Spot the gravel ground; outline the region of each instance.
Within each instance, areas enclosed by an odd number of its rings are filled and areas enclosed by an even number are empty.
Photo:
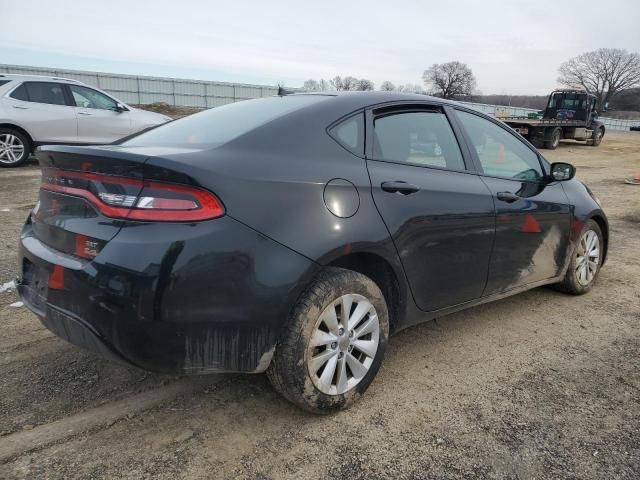
[[[322,418],[306,414],[286,402],[273,391],[264,376],[225,375],[201,379],[154,375],[104,361],[71,346],[49,334],[24,307],[11,307],[16,293],[2,289],[16,274],[15,248],[22,222],[35,200],[40,171],[34,166],[0,171],[0,472],[0,478],[125,478],[138,479],[215,478],[270,479],[287,478],[398,478],[407,479],[510,478],[640,479],[640,256],[640,187],[623,184],[623,178],[640,173],[640,134],[608,133],[599,149],[566,141],[555,152],[543,151],[548,159],[574,162],[579,175],[602,200],[611,222],[612,236],[609,260],[590,294],[572,298],[545,287],[459,313],[404,331],[391,339],[383,368],[366,395],[350,410]],[[122,401],[122,417],[101,419],[105,408]],[[42,442],[27,443],[10,456],[1,456],[26,438],[37,439],[42,435]],[[68,428],[78,417],[95,419],[83,429]],[[158,404],[140,403],[145,392],[157,392]],[[171,386],[178,385],[177,393],[163,396]]]

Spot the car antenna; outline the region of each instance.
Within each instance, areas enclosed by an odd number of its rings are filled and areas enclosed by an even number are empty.
[[[277,95],[280,96],[284,96],[289,95],[295,93],[294,91],[288,90],[285,89],[282,84],[278,84],[278,90]]]

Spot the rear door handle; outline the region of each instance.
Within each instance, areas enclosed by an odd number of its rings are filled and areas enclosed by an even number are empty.
[[[91,116],[92,114],[87,112],[83,112],[79,111],[81,112],[76,112],[80,115]]]
[[[20,109],[29,109],[29,107],[21,105],[14,105],[13,108]]]
[[[408,183],[403,181],[389,181],[381,183],[381,187],[383,191],[391,193],[399,193],[403,195],[408,195],[419,191],[419,187],[413,184]]]
[[[497,194],[497,198],[502,201],[509,203],[512,203],[517,201],[521,199],[520,198],[519,196],[513,193],[509,192],[498,192]]]

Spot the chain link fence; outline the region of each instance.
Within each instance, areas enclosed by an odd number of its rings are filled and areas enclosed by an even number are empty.
[[[211,108],[247,99],[276,95],[278,90],[276,86],[245,84],[129,75],[14,65],[0,65],[0,74],[4,73],[61,77],[73,79],[95,86],[113,95],[126,103],[139,105],[161,102],[176,106],[200,108]],[[498,111],[507,115],[524,116],[537,110],[517,107],[461,102],[474,109],[493,115]],[[631,126],[640,125],[640,120],[626,120],[600,117],[607,129],[628,131]]]
[[[278,90],[276,86],[242,84],[157,77],[127,75],[25,66],[9,65],[0,65],[0,73],[28,75],[38,75],[73,79],[99,88],[111,94],[123,102],[136,105],[162,102],[170,105],[200,108],[211,108],[247,99],[264,97],[276,94]]]

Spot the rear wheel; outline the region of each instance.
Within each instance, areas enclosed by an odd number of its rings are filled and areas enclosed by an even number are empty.
[[[560,141],[562,137],[562,129],[559,127],[555,127],[557,128],[554,128],[549,138],[549,140],[545,141],[545,148],[553,150],[557,148],[559,145]]]
[[[376,375],[383,360],[389,329],[387,305],[381,291],[371,279],[359,273],[338,268],[327,268],[300,299],[293,311],[289,326],[277,347],[273,360],[267,373],[275,389],[290,401],[306,410],[318,413],[328,413],[348,407],[364,393]]]
[[[562,282],[555,286],[560,290],[569,293],[578,295],[586,293],[591,289],[600,270],[602,259],[604,245],[602,232],[598,224],[594,220],[589,220],[585,225],[581,233],[580,239],[572,254],[567,272]]]
[[[31,150],[31,146],[28,138],[23,134],[15,130],[2,128],[0,131],[0,167],[15,167],[20,165],[26,161],[29,156]]]

